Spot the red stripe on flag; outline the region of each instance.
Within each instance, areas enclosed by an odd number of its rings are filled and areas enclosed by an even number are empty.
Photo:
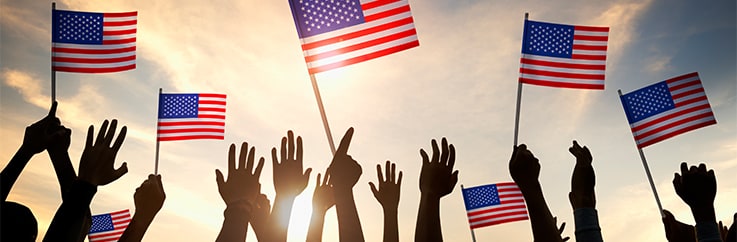
[[[566,63],[558,62],[546,61],[530,59],[522,58],[520,63],[533,65],[546,66],[560,68],[576,69],[585,70],[605,70],[605,65],[583,64]]]
[[[103,40],[103,45],[111,45],[120,44],[135,43],[136,41],[136,37],[132,37],[134,38],[119,39],[115,39]]]
[[[126,21],[105,21],[103,22],[103,26],[111,27],[124,26],[133,26],[137,24],[137,20],[128,20]]]
[[[70,67],[66,67],[54,66],[52,70],[66,72],[91,73],[103,73],[118,72],[128,70],[135,69],[136,65],[135,64],[131,64],[131,65],[116,67],[94,68],[90,68]]]
[[[204,100],[200,99],[199,102],[200,105],[226,105],[226,102],[224,101],[206,100]]]
[[[527,214],[526,210],[522,210],[524,211],[518,211],[501,213],[497,214],[489,215],[480,217],[476,217],[469,220],[471,223],[479,221],[487,220],[495,218],[499,218],[504,217],[519,215],[525,215]]]
[[[605,75],[599,74],[581,74],[566,72],[560,72],[548,71],[532,69],[524,68],[520,68],[520,72],[525,74],[536,75],[565,78],[581,79],[596,80],[603,80]]]
[[[367,3],[361,5],[361,7],[363,10],[364,11],[375,8],[385,5],[395,2],[397,2],[400,0],[379,0],[375,1]]]
[[[578,54],[572,54],[571,57],[572,59],[581,60],[596,60],[605,61],[606,59],[606,55],[596,55]]]
[[[198,118],[202,118],[219,119],[225,119],[225,115],[204,115],[200,114],[202,115],[198,115]]]
[[[691,72],[693,73],[686,74],[666,80],[667,83],[671,83],[686,79],[688,79],[694,77],[698,77],[698,73],[696,72]]]
[[[580,35],[574,34],[574,40],[591,41],[596,41],[607,42],[608,40],[608,36],[596,36]]]
[[[191,121],[171,122],[165,122],[159,121],[157,126],[193,126],[197,125],[204,126],[206,125],[211,126],[225,126],[225,122],[205,121]]]
[[[303,44],[301,48],[305,51],[324,46],[337,43],[348,40],[383,31],[401,26],[413,23],[413,19],[410,17],[402,19],[377,26],[354,32],[318,41]]]
[[[577,30],[583,31],[598,32],[609,32],[609,27],[602,27],[584,26],[575,26],[574,29]]]
[[[690,104],[702,101],[707,100],[707,97],[705,96],[698,96],[698,97],[682,101],[675,103],[676,108],[677,107],[681,107]]]
[[[123,12],[121,13],[103,13],[103,16],[106,17],[133,17],[137,16],[137,12]]]
[[[675,127],[689,122],[694,121],[713,116],[713,112],[709,112],[701,114],[682,119],[656,128],[635,136],[635,139],[638,140],[666,130]]]
[[[218,135],[220,136],[214,135],[192,135],[190,136],[186,136],[166,137],[157,137],[158,142],[159,141],[176,141],[183,140],[202,139],[218,139],[222,140],[224,139],[224,135]]]
[[[161,129],[156,132],[159,134],[163,134],[180,133],[184,133],[203,132],[214,132],[223,133],[224,129],[204,128],[183,128],[185,129],[181,129],[161,130]]]
[[[381,12],[367,16],[364,17],[365,22],[369,22],[384,18],[395,15],[410,11],[410,9],[409,5],[405,5],[400,7]]]
[[[407,49],[419,46],[419,41],[415,40],[404,44],[394,46],[383,50],[360,56],[344,60],[344,61],[318,67],[311,68],[307,69],[310,74],[313,74],[333,69],[340,67],[362,62],[365,61],[381,57]]]
[[[409,36],[416,35],[416,29],[411,29],[405,31],[386,36],[368,41],[327,52],[321,53],[316,55],[306,56],[305,59],[306,62],[312,62],[317,60],[350,52],[374,46],[385,43],[404,38]]]
[[[103,35],[122,35],[133,34],[137,33],[137,29],[129,29],[125,30],[105,30],[103,31]]]
[[[528,217],[519,217],[517,218],[512,218],[500,220],[490,221],[492,222],[480,223],[476,224],[471,226],[472,229],[479,228],[487,226],[495,225],[504,223],[518,221],[527,220],[530,218]]]
[[[201,107],[197,109],[199,110],[197,111],[204,112],[225,112],[225,108],[213,108]]]
[[[699,93],[705,93],[705,91],[703,88],[699,87],[699,88],[683,92],[672,96],[673,100],[685,97],[691,95]],[[706,96],[701,96],[704,97]]]
[[[199,94],[200,99],[201,98],[205,97],[210,98],[220,98],[224,99],[228,96],[225,94],[214,94],[206,93],[203,93]]]
[[[574,44],[572,49],[581,50],[602,51],[606,51],[607,50],[607,46],[605,45],[588,45]]]
[[[685,127],[683,128],[664,135],[662,135],[657,138],[644,142],[637,144],[638,149],[639,148],[643,148],[653,144],[664,140],[678,135],[693,130],[707,126],[711,125],[716,124],[716,120],[711,120],[709,121],[695,124],[691,126]]]
[[[115,54],[120,53],[131,52],[136,50],[136,49],[136,46],[121,48],[111,49],[89,49],[71,48],[52,47],[52,52],[61,53],[84,54]]]
[[[137,59],[136,58],[135,54],[131,56],[120,57],[114,58],[94,59],[86,58],[82,58],[60,57],[55,57],[57,56],[52,57],[52,61],[57,62],[81,63],[90,64],[102,64],[122,62],[128,61]]]
[[[638,132],[641,130],[658,124],[677,117],[686,114],[700,110],[705,110],[710,108],[709,104],[704,104],[702,105],[701,105],[685,109],[675,112],[665,116],[660,117],[642,124],[635,126],[637,127],[632,127],[631,129],[633,133]]]
[[[538,80],[527,78],[519,78],[520,81],[524,83],[536,85],[547,86],[566,88],[587,89],[592,89],[601,90],[605,89],[604,84],[588,84],[576,83],[562,82],[548,81]]]
[[[524,200],[522,199],[517,199],[513,200],[503,202],[506,204],[509,203],[519,203],[521,202],[523,204],[505,207],[494,207],[487,209],[485,209],[467,213],[469,217],[474,216],[481,214],[491,213],[499,211],[503,211],[513,209],[525,209],[526,207],[524,204]],[[517,195],[520,196],[522,195]]]
[[[690,86],[693,86],[700,85],[700,80],[696,79],[688,82],[682,83],[678,85],[670,86],[669,84],[669,89],[671,92],[671,93],[681,89],[686,88]]]

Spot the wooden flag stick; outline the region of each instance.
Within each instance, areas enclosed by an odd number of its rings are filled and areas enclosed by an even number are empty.
[[[658,194],[648,165],[645,157],[644,153],[641,148],[638,148],[638,151],[649,182],[651,188],[653,192],[656,202],[658,206],[661,217],[664,217],[663,208]],[[622,94],[621,90],[617,90],[620,97],[621,99]]]
[[[155,168],[154,175],[158,175],[159,155],[160,143],[158,135],[158,113],[160,112],[159,107],[160,107],[159,103],[161,102],[160,98],[162,93],[162,88],[159,89],[159,94],[157,98],[158,99],[157,106],[157,130],[156,139],[155,158]]]
[[[315,75],[310,73],[310,77],[313,89],[316,99],[321,116],[324,127],[330,147],[331,151],[333,155],[335,154],[336,150],[333,139],[328,122],[323,104],[319,90]]]
[[[518,79],[517,97],[516,108],[515,117],[514,138],[514,146],[516,147],[518,144],[519,124],[520,114],[521,103],[522,93],[523,84]],[[529,13],[525,13],[525,20],[527,20],[529,15]],[[523,38],[525,38],[524,37],[524,33],[523,34]],[[523,44],[525,40],[523,39]]]
[[[52,58],[51,62],[51,100],[52,104],[56,99],[56,72],[54,68],[53,59],[54,55],[55,55],[54,51],[55,43],[53,39],[54,32],[53,34],[52,32],[52,38],[51,43],[52,47],[51,54]],[[53,20],[53,16],[55,8],[55,2],[52,2],[52,18]],[[53,25],[53,21],[52,20],[52,25]]]

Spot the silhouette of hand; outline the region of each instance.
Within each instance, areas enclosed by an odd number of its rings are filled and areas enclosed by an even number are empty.
[[[60,123],[59,119],[55,117],[57,106],[57,102],[53,102],[48,115],[35,123],[26,128],[23,141],[21,148],[33,153],[36,154],[41,152],[48,148],[54,141],[56,135],[57,137],[62,130],[59,129]]]
[[[675,219],[673,214],[667,210],[663,210],[664,215],[665,215],[662,219],[665,229],[666,237],[669,242],[693,242],[697,241],[695,231],[693,226],[683,223]]]
[[[378,190],[372,181],[369,184],[374,196],[384,209],[385,210],[390,210],[397,211],[400,197],[402,174],[401,170],[397,179],[396,174],[396,164],[386,160],[385,172],[386,174],[386,180],[385,180],[381,170],[381,166],[377,164],[377,172],[379,188]]]
[[[562,235],[565,229],[566,223],[564,222],[562,222],[558,230],[561,237],[564,242],[570,240],[570,236],[562,237],[564,235]],[[554,223],[555,224],[557,225],[557,217],[553,217]]]
[[[573,209],[582,208],[584,207],[595,208],[596,202],[594,189],[595,185],[595,174],[592,165],[592,156],[589,150],[586,146],[582,147],[574,140],[573,142],[573,146],[569,148],[569,152],[576,157],[576,164],[573,173],[571,183],[571,191],[569,194],[569,199]]]
[[[681,174],[675,173],[674,175],[673,184],[676,192],[683,201],[689,205],[692,209],[700,207],[713,207],[713,203],[716,195],[716,178],[713,170],[707,171],[706,165],[702,163],[698,167],[692,166],[687,170],[687,165],[684,161],[681,165]]]
[[[254,206],[252,206],[251,216],[250,223],[253,228],[255,233],[257,234],[258,240],[262,241],[267,240],[266,238],[269,234],[268,226],[271,209],[270,201],[265,194],[259,194],[256,198]]]
[[[254,165],[255,147],[251,147],[248,151],[248,143],[242,142],[240,154],[238,161],[239,168],[236,168],[236,144],[231,144],[229,149],[228,170],[228,174],[227,181],[225,181],[223,175],[219,169],[216,169],[216,180],[219,192],[224,201],[228,206],[240,203],[249,203],[255,200],[257,195],[260,194],[260,186],[259,179],[264,163],[264,158],[261,157],[258,164],[253,171]]]
[[[423,161],[419,184],[421,193],[432,198],[438,199],[446,195],[451,193],[458,180],[458,171],[453,169],[455,162],[455,149],[452,144],[448,145],[446,138],[442,138],[442,153],[439,149],[436,140],[431,141],[433,152],[431,160],[423,149],[420,149],[420,153]]]
[[[330,175],[330,183],[335,190],[343,191],[352,189],[356,184],[362,173],[362,169],[359,163],[350,156],[347,153],[354,131],[352,127],[347,130],[347,131],[343,137],[339,146],[328,169],[326,176]]]
[[[522,144],[514,148],[509,165],[510,174],[517,185],[522,189],[531,185],[537,184],[541,167],[538,159],[534,157],[531,151],[528,150],[526,144]]]
[[[271,150],[273,165],[273,180],[275,188],[277,194],[291,197],[295,197],[301,193],[306,188],[310,174],[312,169],[308,167],[304,174],[302,173],[303,165],[303,152],[302,139],[299,135],[297,138],[296,155],[295,157],[295,151],[294,134],[290,129],[288,132],[288,137],[283,137],[281,141],[281,154],[280,158],[281,164],[277,158],[277,151],[275,147]]]
[[[330,176],[326,175],[324,180],[321,181],[321,174],[318,173],[316,180],[316,184],[315,189],[313,195],[313,209],[321,213],[324,213],[328,210],[335,205],[335,201],[333,188],[330,184]]]
[[[161,209],[166,198],[161,179],[161,175],[156,175],[150,174],[147,179],[137,188],[134,194],[134,201],[136,209],[135,214],[137,215],[141,215],[147,218],[153,218]]]
[[[71,140],[71,136],[72,130],[60,125],[55,128],[50,138],[52,138],[48,144],[47,151],[51,153],[57,152],[67,152],[70,146]]]
[[[91,124],[88,130],[85,148],[81,156],[79,168],[79,179],[87,182],[93,185],[105,185],[116,180],[128,172],[127,165],[124,161],[120,168],[114,169],[115,158],[125,138],[127,131],[127,127],[123,126],[117,138],[111,147],[112,140],[117,126],[117,120],[113,119],[108,130],[108,120],[104,121],[95,141],[93,144],[94,126]]]

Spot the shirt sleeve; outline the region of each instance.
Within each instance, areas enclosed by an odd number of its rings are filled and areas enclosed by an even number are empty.
[[[710,221],[708,222],[697,222],[695,227],[696,231],[697,238],[699,242],[718,242],[722,241],[721,238],[717,223],[714,221]]]
[[[601,229],[599,225],[598,216],[597,210],[593,208],[579,208],[574,210],[575,231],[576,241],[598,242],[602,242],[603,240],[601,233]]]

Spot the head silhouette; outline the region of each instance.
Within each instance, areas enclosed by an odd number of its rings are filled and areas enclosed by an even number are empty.
[[[35,217],[29,208],[23,205],[13,202],[5,201],[2,205],[0,215],[1,218],[0,223],[1,230],[0,241],[35,241],[38,233],[38,225]]]

